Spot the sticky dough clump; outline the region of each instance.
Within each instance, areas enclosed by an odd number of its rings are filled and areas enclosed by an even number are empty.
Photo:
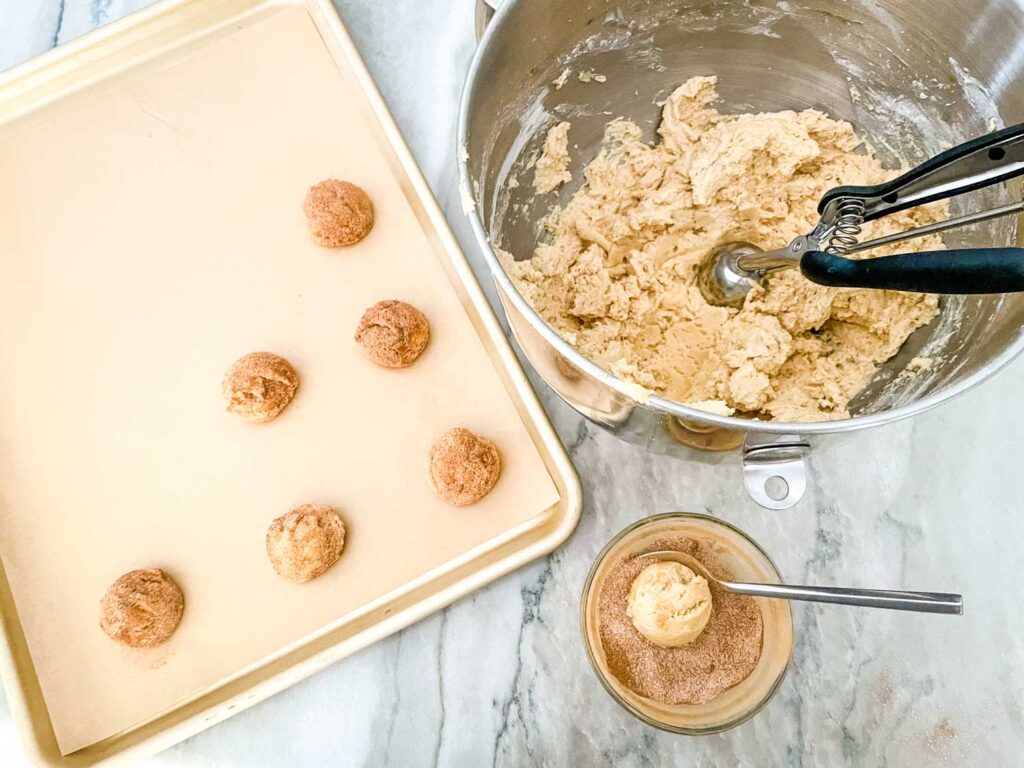
[[[568,133],[571,124],[563,121],[552,127],[546,135],[542,153],[535,165],[534,186],[537,193],[545,194],[571,180],[572,176],[568,168],[570,160],[568,149]]]
[[[705,410],[745,412],[782,421],[813,421],[848,417],[847,405],[879,365],[895,354],[911,332],[932,320],[938,312],[936,296],[823,287],[805,280],[796,269],[778,273],[748,296],[741,310],[708,305],[696,285],[696,268],[711,249],[724,242],[744,241],[771,250],[812,229],[818,220],[817,201],[833,186],[878,184],[892,177],[864,147],[851,125],[814,110],[723,116],[714,109],[715,77],[694,77],[675,90],[664,105],[658,145],[645,144],[639,126],[620,119],[608,124],[602,151],[585,169],[585,182],[564,209],[554,211],[544,222],[551,238],[537,246],[531,258],[519,261],[503,252],[504,265],[527,300],[568,342],[611,373],[680,402],[702,402]],[[886,231],[903,230],[944,218],[944,205],[900,212],[885,219]],[[875,255],[942,248],[941,240],[933,236],[874,250]],[[883,233],[871,222],[864,226],[864,239]]]

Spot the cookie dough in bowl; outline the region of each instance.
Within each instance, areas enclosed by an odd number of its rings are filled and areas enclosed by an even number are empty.
[[[591,422],[652,453],[717,464],[725,451],[744,464],[743,483],[756,502],[774,509],[795,505],[808,484],[804,459],[856,432],[912,416],[960,395],[1024,351],[1023,295],[883,296],[881,307],[859,292],[800,285],[799,275],[777,273],[737,311],[708,306],[695,286],[696,266],[724,245],[746,242],[772,251],[811,231],[823,191],[894,177],[944,150],[1022,119],[1020,89],[995,93],[978,87],[992,72],[992,51],[969,44],[964,28],[926,10],[923,0],[842,4],[835,14],[822,14],[819,2],[751,3],[744,0],[700,0],[686,4],[632,0],[601,9],[586,0],[533,0],[503,5],[477,50],[463,94],[458,126],[460,187],[467,216],[496,285],[501,308],[524,357],[561,398]],[[1016,245],[1017,222],[1003,218],[942,233],[950,249]],[[868,223],[857,236],[859,242],[946,218],[943,211],[924,206]],[[953,217],[1013,204],[1017,190],[998,184],[949,201]],[[765,492],[767,466],[783,470],[788,491]],[[563,166],[571,178],[544,195],[535,185]],[[935,239],[890,244],[890,253],[941,247]],[[933,40],[946,40],[961,58],[931,55]],[[575,379],[561,374],[560,356],[579,374]],[[578,77],[590,71],[605,75],[604,82]],[[726,338],[721,326],[738,325]],[[543,45],[532,39],[543,28]]]
[[[543,222],[547,233],[529,259],[503,253],[503,264],[524,298],[566,341],[610,373],[669,399],[728,416],[738,412],[764,419],[801,422],[848,418],[848,404],[880,365],[897,353],[911,332],[935,319],[939,305],[935,295],[830,288],[809,282],[796,270],[776,274],[749,294],[741,310],[707,304],[696,284],[697,267],[715,245],[743,240],[769,250],[812,228],[818,219],[817,202],[825,191],[840,184],[873,185],[892,178],[849,124],[814,110],[724,116],[716,110],[716,79],[696,76],[675,89],[664,103],[657,144],[647,144],[638,125],[621,119],[608,124],[602,149],[586,168],[586,181],[563,208],[554,210]],[[896,231],[944,219],[944,205],[910,209],[887,218],[886,226]],[[936,235],[877,249],[877,254],[942,248]],[[867,223],[864,238],[877,235]]]

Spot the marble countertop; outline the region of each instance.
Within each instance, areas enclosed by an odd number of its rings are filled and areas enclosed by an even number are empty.
[[[688,765],[1011,765],[1024,753],[1024,602],[1015,597],[1015,580],[1024,570],[1024,524],[1016,480],[1024,437],[1024,411],[1012,404],[1024,387],[1023,359],[991,381],[954,402],[909,421],[863,433],[812,459],[809,491],[799,506],[784,512],[764,512],[745,497],[737,461],[714,466],[651,456],[587,424],[536,381],[547,408],[581,475],[587,498],[576,534],[560,550],[435,615],[146,762],[156,766],[291,766],[568,765],[665,766]],[[959,618],[794,605],[796,645],[791,669],[776,698],[752,721],[726,734],[700,738],[673,736],[641,725],[612,702],[591,672],[578,638],[578,594],[594,555],[612,534],[639,517],[670,510],[705,511],[733,521],[761,542],[791,581],[963,592],[966,612]],[[484,270],[460,209],[453,139],[458,96],[474,46],[472,0],[336,0],[347,24],[466,251],[482,276]],[[147,4],[147,0],[0,0],[0,69],[7,68]],[[6,706],[0,698],[0,765],[25,762]]]

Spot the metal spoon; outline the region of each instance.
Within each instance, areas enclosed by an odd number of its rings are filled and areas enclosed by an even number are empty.
[[[962,596],[957,594],[863,589],[732,582],[714,578],[699,561],[688,555],[677,551],[657,551],[638,555],[644,559],[673,561],[683,564],[712,584],[730,592],[756,596],[910,611],[962,615]]]

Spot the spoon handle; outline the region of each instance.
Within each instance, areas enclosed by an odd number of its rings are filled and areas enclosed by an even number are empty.
[[[890,609],[943,614],[962,614],[962,596],[958,594],[826,587],[726,582],[719,582],[729,591],[755,596]]]

